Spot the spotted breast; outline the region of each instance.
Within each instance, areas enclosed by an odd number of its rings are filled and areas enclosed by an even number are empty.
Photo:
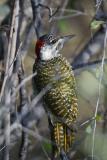
[[[78,107],[77,100],[76,87],[74,75],[72,69],[70,65],[66,59],[60,55],[61,56],[56,57],[53,59],[46,61],[39,61],[39,60],[35,63],[33,68],[34,72],[37,71],[37,74],[35,78],[34,76],[34,83],[36,86],[38,91],[40,91],[46,87],[46,86],[50,85],[51,87],[45,94],[43,98],[45,103],[47,107],[51,112],[58,120],[58,121],[63,123],[67,126],[69,127],[73,125],[71,124],[76,120],[78,113]]]

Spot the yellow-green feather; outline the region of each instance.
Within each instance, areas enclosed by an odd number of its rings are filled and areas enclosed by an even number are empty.
[[[56,147],[54,153],[55,151],[55,155],[56,157],[59,153],[60,155],[60,153],[62,149],[65,153],[69,152],[69,151],[71,148],[74,141],[75,137],[74,133],[68,129],[68,127],[63,124],[59,122],[57,122],[54,124],[53,133],[53,138],[54,136],[53,142],[58,146]]]
[[[72,124],[76,119],[78,112],[77,96],[76,91],[76,87],[74,75],[72,69],[70,65],[64,57],[60,56],[46,62],[44,61],[39,61],[35,64],[34,65],[34,71],[37,71],[37,75],[34,79],[34,83],[39,91],[40,91],[49,84],[53,85],[52,86],[52,88],[47,92],[46,93],[44,97],[44,101],[47,106],[54,116],[55,116],[62,122],[69,127],[69,126],[73,125]]]

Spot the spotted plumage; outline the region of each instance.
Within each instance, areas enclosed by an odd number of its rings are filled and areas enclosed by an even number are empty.
[[[70,65],[69,64],[65,58],[61,56],[60,56],[46,62],[44,61],[38,61],[34,66],[34,70],[38,71],[37,72],[37,75],[34,80],[38,90],[40,91],[48,85],[51,84],[52,86],[50,90],[46,93],[44,97],[44,101],[46,105],[50,110],[57,118],[68,126],[71,126],[72,124],[76,119],[78,111],[77,106],[78,106],[77,103],[76,88],[74,75]]]
[[[53,129],[51,132],[53,139],[53,140],[57,147],[57,150],[55,151],[55,155],[61,152],[61,150],[63,150],[67,153],[72,145],[72,143],[74,138],[74,134],[69,130],[71,129],[73,124],[76,120],[78,114],[78,110],[77,97],[75,79],[71,66],[66,59],[61,55],[59,51],[63,48],[63,44],[68,40],[74,36],[68,36],[57,38],[55,38],[51,35],[44,35],[37,40],[36,46],[35,48],[37,59],[34,64],[33,68],[33,72],[37,72],[37,75],[34,77],[33,82],[33,87],[40,92],[48,86],[50,86],[50,88],[48,89],[43,97],[43,99],[47,109],[50,110],[53,118],[54,123],[53,124]]]

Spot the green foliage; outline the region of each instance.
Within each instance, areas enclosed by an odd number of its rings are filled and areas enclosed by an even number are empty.
[[[49,143],[45,141],[43,144],[43,148],[44,147],[46,152],[50,153],[52,149],[52,147],[51,143]]]
[[[90,25],[91,29],[97,30],[95,29],[98,29],[103,23],[104,25],[104,21],[101,21],[93,20]]]
[[[96,119],[96,121],[101,121],[102,120],[102,116],[97,114]]]

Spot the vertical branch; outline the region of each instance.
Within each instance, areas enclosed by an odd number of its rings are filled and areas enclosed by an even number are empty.
[[[15,56],[16,51],[17,35],[18,31],[19,17],[18,19],[19,15],[19,0],[14,0],[14,5],[12,19],[10,34],[9,39],[8,49],[6,58],[5,71],[5,75],[1,91],[0,100],[0,102],[2,98],[4,105],[4,106],[6,110],[5,114],[4,115],[4,145],[6,146],[4,150],[4,154],[3,159],[5,160],[9,160],[10,144],[10,110],[12,106],[12,105],[10,107],[10,103],[11,105],[12,103],[11,96],[12,82],[13,64],[12,63]],[[11,69],[10,67],[11,64]]]
[[[20,160],[25,160],[27,155],[28,145],[28,133],[27,133],[23,130],[22,129],[21,144],[19,152],[19,156]],[[21,113],[25,110],[26,110],[28,109],[24,107],[27,107],[28,102],[28,98],[27,93],[25,87],[25,85],[23,85],[20,89],[20,108],[19,108]],[[19,69],[19,75],[18,73],[19,81],[19,85],[24,79],[24,70],[22,64],[21,65]],[[28,126],[28,121],[27,121],[22,118],[22,119],[21,123],[23,128],[23,126],[26,127]]]
[[[25,84],[23,84],[20,89],[19,91],[20,93],[20,108],[19,109],[21,113],[22,111],[24,106],[28,101],[27,92],[25,88]],[[20,66],[18,74],[19,80],[19,84],[21,84],[21,83],[24,79],[24,70],[22,65],[22,61],[21,63],[21,66]]]
[[[5,30],[4,30],[0,32],[1,35],[0,36],[1,47],[0,48],[0,60],[3,60],[2,64],[2,68],[0,82],[0,89],[1,89],[4,77],[4,67],[5,61],[3,61],[7,59],[5,58],[7,53],[8,43],[8,39],[7,34]]]
[[[13,65],[15,65],[11,63],[13,62],[15,56],[16,50],[16,44],[18,31],[19,17],[19,0],[15,0],[14,2],[14,6],[12,20],[10,34],[9,39],[8,50],[6,58],[5,73],[5,75],[1,91],[0,100],[1,101],[3,94],[6,82],[8,78],[8,76],[10,77],[12,73],[13,69]]]
[[[28,133],[27,133],[23,130],[22,129],[21,143],[20,149],[19,152],[19,156],[20,160],[26,160],[27,153],[28,147]],[[22,127],[23,127],[23,126],[22,125]]]
[[[43,27],[42,24],[42,20],[41,15],[42,11],[40,7],[36,7],[40,2],[41,4],[41,1],[31,0],[32,9],[33,13],[33,21],[36,33],[37,38],[41,36],[42,34]]]
[[[13,67],[12,63],[15,56],[16,46],[17,37],[18,31],[19,17],[19,0],[15,0],[14,5],[13,15],[12,20],[10,33],[9,40],[8,50],[7,57],[6,71],[6,75],[9,70],[9,75],[13,74],[12,73]],[[11,65],[11,68],[9,68],[10,66]]]
[[[9,160],[9,154],[10,146],[9,148],[10,144],[10,114],[8,109],[6,112],[5,110],[4,119],[4,124],[3,122],[4,128],[4,142],[3,146],[5,146],[4,150],[3,151],[3,155],[2,159],[5,160]],[[7,99],[9,98],[8,96]],[[6,105],[5,107],[7,107]]]
[[[18,42],[17,48],[18,50],[20,39],[20,34],[22,26],[22,22],[24,17],[24,0],[19,0],[20,11],[19,18],[19,24],[18,31],[17,44]]]

